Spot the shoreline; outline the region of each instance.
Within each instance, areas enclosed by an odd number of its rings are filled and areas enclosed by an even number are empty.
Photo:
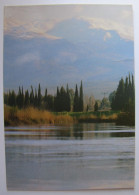
[[[29,126],[31,127],[36,126],[43,126],[58,125],[65,125],[81,123],[116,123],[117,120],[113,119],[102,119],[98,118],[94,119],[90,118],[85,119],[81,118],[77,119],[73,118],[73,121],[65,121],[53,122],[55,123],[49,122],[50,123],[43,121],[42,123],[38,123],[35,121],[31,121],[30,123],[26,121],[18,121],[20,120],[14,121],[8,121],[8,124],[4,124],[5,127],[14,126],[12,127]]]
[[[17,126],[30,125],[28,126],[36,125],[34,126],[43,125],[62,125],[80,123],[115,123],[118,125],[136,126],[135,125],[135,117],[134,113],[127,113],[118,111],[114,111],[110,110],[111,111],[83,112],[50,112],[46,110],[39,110],[33,107],[30,107],[22,109],[18,109],[15,107],[9,107],[5,106],[4,109],[4,125],[5,127],[10,126]]]

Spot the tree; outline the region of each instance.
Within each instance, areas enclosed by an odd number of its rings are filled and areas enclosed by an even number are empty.
[[[79,103],[79,111],[83,111],[83,89],[82,82],[81,80],[80,90]]]
[[[124,106],[124,110],[128,110],[128,106],[129,92],[129,86],[128,77],[126,77],[125,82],[125,89],[124,102],[125,100]]]
[[[11,106],[15,107],[16,105],[16,95],[13,89],[11,93],[9,90],[9,95],[8,102],[9,106]]]
[[[60,104],[59,106],[60,100],[60,96],[59,87],[57,87],[57,92],[55,97],[54,98],[54,110],[58,112],[59,112],[60,108]]]
[[[24,106],[27,107],[30,105],[29,94],[28,90],[26,90],[25,93],[25,97]]]
[[[34,94],[33,87],[31,86],[30,99],[30,105],[33,106],[34,104]]]
[[[18,94],[16,99],[16,103],[19,108],[23,108],[24,104],[24,98],[23,85],[22,87],[22,91],[19,85],[19,89]]]
[[[48,95],[47,98],[47,109],[51,111],[53,111],[54,107],[54,99],[52,95]]]
[[[21,108],[25,107],[24,106],[24,93],[23,86],[22,86],[21,99]]]
[[[69,89],[68,92],[69,92],[70,100],[70,110],[73,111],[74,97],[74,90],[73,89]]]
[[[37,100],[38,98],[37,105],[40,110],[41,106],[41,99],[42,101],[41,88],[40,84],[39,82],[38,91],[38,96]]]
[[[102,110],[110,108],[110,103],[108,98],[104,97],[101,102],[100,109],[104,109]]]
[[[89,107],[87,103],[86,111],[88,112],[89,108]]]
[[[132,101],[135,101],[135,89],[134,80],[134,76],[132,74],[132,78],[131,91],[131,97]]]
[[[120,81],[119,80],[119,85],[118,85],[116,93],[114,99],[113,97],[112,109],[117,110],[122,110],[124,103],[124,98],[125,90],[124,81],[122,77]]]
[[[114,96],[115,98],[116,91],[112,91],[114,92],[110,93],[109,98],[110,103],[112,103]]]
[[[131,80],[130,73],[128,77],[126,77],[125,81],[125,83],[123,79],[120,80],[114,97],[112,99],[111,106],[113,110],[120,110],[128,112],[131,112],[131,109],[133,113],[135,110],[135,92],[134,81],[134,77],[132,74],[132,82]]]
[[[67,83],[66,96],[66,111],[68,111],[68,113],[71,109],[71,103],[69,89],[68,85]]]
[[[76,112],[80,111],[79,110],[79,101],[78,90],[77,83],[76,85],[75,91],[74,102],[73,111]]]
[[[43,98],[44,104],[44,108],[47,109],[47,87],[45,90],[45,94]]]
[[[96,101],[94,106],[94,110],[95,112],[98,111],[98,102]]]
[[[38,107],[38,97],[36,87],[35,89],[34,102],[33,100],[34,104],[33,102],[34,107]]]
[[[4,93],[4,104],[7,104],[8,105],[9,94],[8,93]]]

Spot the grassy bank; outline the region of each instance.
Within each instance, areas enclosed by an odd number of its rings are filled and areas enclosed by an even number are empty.
[[[88,122],[86,123],[93,122],[116,122],[116,124],[121,125],[130,125],[134,126],[135,124],[135,115],[130,113],[123,113],[114,111],[84,112],[49,112],[45,110],[39,110],[35,108],[31,107],[26,108],[21,110],[16,108],[7,106],[5,104],[4,109],[4,122],[6,126],[12,125],[14,126],[19,125],[23,125],[52,124],[59,124],[63,125],[71,123],[75,123],[78,122],[83,123]]]
[[[114,122],[117,120],[118,114],[118,113],[112,111],[106,112],[49,112],[45,110],[39,110],[35,108],[31,107],[26,108],[21,110],[16,108],[10,107],[5,105],[4,108],[4,117],[5,121],[4,121],[6,126],[11,125],[20,125],[47,124],[66,124],[78,122]]]
[[[16,108],[5,106],[4,107],[4,121],[6,126],[11,125],[23,125],[44,124],[63,124],[72,123],[74,122],[72,117],[68,115],[56,115],[50,112],[36,109],[32,107],[27,108],[20,110]]]

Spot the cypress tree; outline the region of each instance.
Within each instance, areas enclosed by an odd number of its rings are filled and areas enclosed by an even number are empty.
[[[24,106],[27,107],[28,107],[30,103],[29,98],[29,93],[27,89],[25,92],[25,97]]]
[[[59,102],[60,106],[59,104],[60,108],[60,111],[66,111],[66,102],[67,104],[66,99],[66,92],[63,86],[62,86],[60,90],[60,100],[59,98],[60,101]]]
[[[47,95],[47,109],[51,111],[53,111],[54,107],[54,99],[52,95]]]
[[[46,110],[47,108],[47,87],[45,90],[45,94],[43,99],[44,101],[44,106]]]
[[[71,108],[71,103],[69,89],[68,84],[67,84],[66,97],[66,111],[68,111],[69,112]]]
[[[8,93],[4,93],[4,104],[8,105],[9,94]]]
[[[33,87],[31,86],[30,99],[30,105],[33,106],[34,104],[34,94]]]
[[[60,97],[59,87],[57,87],[57,92],[55,97],[54,98],[54,110],[58,112],[60,109],[59,103],[60,99],[59,101]]]
[[[15,107],[16,105],[16,95],[13,89],[11,93],[9,90],[9,96],[8,100],[9,98],[8,102],[9,106],[11,106]]]
[[[134,76],[132,74],[132,82],[131,86],[132,90],[131,95],[132,100],[135,101],[135,91],[134,80]]]
[[[42,107],[41,106],[42,95],[41,94],[41,87],[39,82],[38,91],[38,99],[37,97],[38,101],[38,108]]]
[[[117,110],[122,110],[123,109],[124,101],[124,93],[125,91],[124,86],[124,82],[123,78],[119,81],[119,85],[118,85],[115,97],[114,101],[116,101],[112,104],[114,105],[114,109]]]
[[[96,101],[94,106],[94,110],[95,112],[98,111],[98,102]]]
[[[35,92],[34,99],[33,103],[34,107],[38,107],[38,97],[36,88],[35,87]]]
[[[133,97],[132,96],[132,87],[130,73],[129,75],[129,81],[128,88],[129,98]]]
[[[24,93],[23,86],[22,86],[21,99],[21,108],[25,107],[24,106]]]
[[[77,83],[76,85],[75,92],[74,101],[73,110],[74,112],[78,112],[79,110],[79,101],[78,90]]]
[[[20,85],[19,87],[18,94],[16,99],[17,105],[19,108],[22,108],[23,104],[23,99],[22,95],[24,95],[22,93],[24,92],[22,91],[21,90]]]
[[[81,80],[80,90],[79,103],[79,111],[83,111],[83,89],[82,82]]]
[[[129,93],[128,89],[129,89],[128,77],[126,77],[125,82],[125,90],[124,103],[124,110],[128,110],[128,105]]]
[[[135,108],[135,96],[134,81],[134,77],[132,74],[132,82],[131,80],[130,73],[128,77],[126,77],[125,81],[125,83],[123,79],[120,80],[117,89],[115,96],[113,97],[111,106],[113,110],[122,110],[128,112],[134,112]]]

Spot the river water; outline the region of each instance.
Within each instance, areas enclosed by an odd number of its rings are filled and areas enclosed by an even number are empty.
[[[85,123],[81,124],[76,124],[64,126],[49,126],[29,127],[25,126],[21,127],[5,127],[6,159],[7,186],[8,190],[64,190],[77,190],[100,189],[134,188],[134,171],[135,149],[135,131],[134,127],[122,126],[117,126],[113,123]]]

